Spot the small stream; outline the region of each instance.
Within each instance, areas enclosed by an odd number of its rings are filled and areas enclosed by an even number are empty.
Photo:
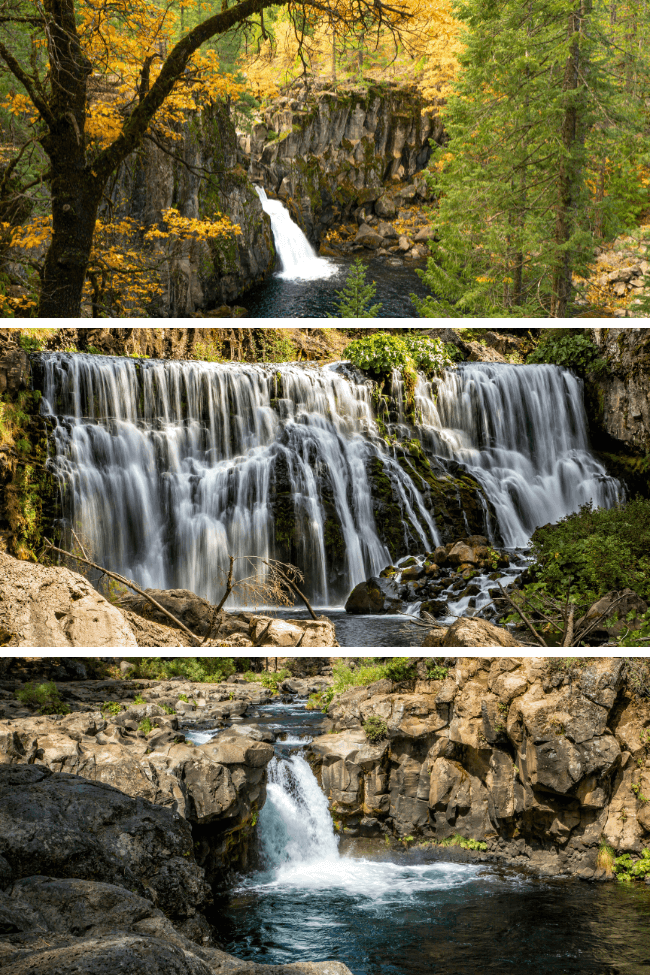
[[[260,866],[215,902],[212,920],[224,949],[240,958],[266,964],[335,960],[345,963],[355,975],[472,975],[483,972],[543,975],[642,975],[650,960],[650,893],[646,888],[588,884],[570,880],[541,880],[468,858],[467,854],[431,848],[396,853],[377,841],[340,841],[334,830],[326,799],[302,753],[311,736],[318,733],[322,715],[304,710],[304,701],[253,708],[243,721],[273,730],[281,738],[269,770],[268,798],[259,818]]]

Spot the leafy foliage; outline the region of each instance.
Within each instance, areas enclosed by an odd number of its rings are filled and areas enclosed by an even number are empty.
[[[374,744],[386,739],[388,735],[387,723],[377,716],[372,716],[367,719],[363,725],[364,732],[368,741]]]
[[[142,658],[126,658],[135,665],[135,669],[130,676],[136,678],[167,680],[173,677],[180,676],[192,682],[206,682],[213,683],[220,682],[235,672],[235,664],[233,658],[219,657],[185,657],[173,658],[146,657]]]
[[[153,727],[149,718],[147,717],[142,720],[138,726],[138,731],[144,733],[142,734],[147,735],[151,732]]]
[[[439,339],[392,332],[377,332],[364,338],[354,340],[346,347],[345,354],[357,367],[379,377],[387,377],[395,370],[421,370],[429,375],[438,375],[453,363],[445,345]]]
[[[600,379],[609,372],[608,363],[601,356],[598,348],[584,329],[547,329],[544,333],[537,347],[527,357],[527,363],[546,363],[558,365],[571,370],[583,378],[590,375]]]
[[[539,527],[532,537],[532,553],[536,561],[534,571],[537,581],[546,587],[555,596],[562,597],[568,591],[587,601],[594,601],[607,592],[629,588],[647,600],[650,594],[650,499],[637,499],[609,510],[595,509],[590,502],[555,525]]]
[[[124,705],[117,702],[103,702],[101,710],[104,715],[109,714],[107,715],[115,716],[121,713],[124,709]]]
[[[68,705],[64,703],[54,682],[47,682],[37,685],[29,682],[22,688],[16,689],[15,694],[16,698],[22,703],[38,709],[39,714],[44,715],[60,714],[64,715],[70,712]]]
[[[468,850],[472,850],[487,851],[487,843],[470,838],[466,838],[459,834],[454,834],[453,836],[443,839],[438,845],[442,847],[457,847]]]
[[[619,881],[626,882],[630,882],[635,879],[643,880],[650,875],[650,848],[645,848],[639,859],[633,860],[631,854],[627,853],[615,859],[614,864],[614,870]]]
[[[382,307],[381,303],[373,305],[370,304],[376,292],[376,283],[366,284],[366,268],[361,260],[357,259],[351,267],[343,290],[335,292],[339,300],[337,307],[338,315],[328,317],[351,318],[375,318]]]

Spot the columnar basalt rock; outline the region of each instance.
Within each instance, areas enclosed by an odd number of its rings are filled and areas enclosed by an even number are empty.
[[[292,96],[276,99],[250,134],[240,136],[240,144],[250,159],[250,175],[280,196],[312,242],[318,242],[323,232],[337,222],[354,217],[357,210],[363,210],[363,216],[396,217],[399,206],[406,206],[410,200],[386,195],[386,189],[410,179],[425,166],[431,153],[430,140],[442,143],[444,134],[440,118],[424,111],[422,97],[415,89],[389,85],[330,89],[326,84],[298,89]],[[422,179],[421,199],[428,199],[429,191]],[[419,190],[409,186],[409,194],[412,199]]]
[[[555,665],[550,658],[447,658],[448,676],[444,681],[420,680],[396,687],[388,682],[350,690],[336,697],[328,709],[330,732],[312,742],[313,761],[342,830],[352,835],[416,835],[441,841],[457,834],[487,843],[489,848],[546,870],[574,872],[586,877],[595,877],[598,848],[604,839],[617,850],[639,853],[650,841],[650,817],[645,796],[650,792],[646,741],[650,724],[650,705],[627,688],[623,658],[598,658],[579,667]],[[386,739],[370,746],[363,728],[370,717],[383,721]]]

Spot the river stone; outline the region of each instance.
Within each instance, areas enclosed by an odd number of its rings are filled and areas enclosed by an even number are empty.
[[[394,581],[377,577],[373,577],[355,587],[349,597],[345,605],[345,612],[353,614],[383,614],[399,612],[403,612],[403,604],[397,593],[397,589]]]
[[[21,561],[0,552],[0,628],[7,634],[4,646],[40,648],[51,647],[95,647],[130,648],[137,647],[136,638],[120,611],[95,590],[84,576],[62,567],[46,567],[39,564]]]

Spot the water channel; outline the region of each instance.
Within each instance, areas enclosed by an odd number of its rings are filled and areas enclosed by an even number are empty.
[[[243,722],[272,730],[277,735],[276,756],[269,769],[268,797],[258,822],[259,865],[216,900],[212,919],[224,949],[243,959],[267,964],[335,960],[345,963],[355,975],[470,975],[481,972],[541,975],[641,975],[650,963],[650,892],[646,887],[588,884],[576,880],[542,879],[472,858],[469,854],[429,848],[396,852],[378,841],[350,840],[336,836],[326,800],[303,754],[311,736],[319,733],[320,714],[305,711],[303,701],[252,708]]]

